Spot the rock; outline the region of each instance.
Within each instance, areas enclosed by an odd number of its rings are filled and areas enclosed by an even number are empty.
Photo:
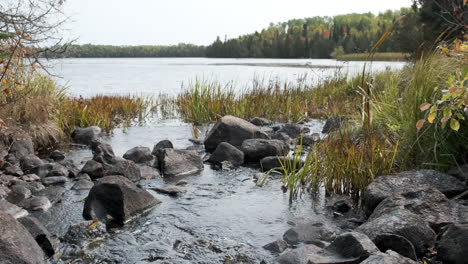
[[[172,142],[168,140],[163,140],[159,142],[153,147],[152,154],[156,156],[158,152],[159,149],[164,149],[168,148],[172,149],[174,148]]]
[[[15,185],[19,185],[24,187],[28,189],[33,193],[43,190],[45,187],[42,183],[38,182],[34,181],[36,182],[19,182],[15,183]],[[33,176],[38,178],[38,176],[33,174],[30,175],[34,175]],[[24,175],[23,177],[25,177]]]
[[[415,264],[419,263],[410,259],[400,255],[393,251],[389,250],[384,253],[379,252],[372,255],[362,262],[360,263],[363,264]]]
[[[106,176],[98,181],[94,187],[90,191],[84,205],[83,216],[86,220],[99,220],[105,223],[109,226],[121,226],[135,216],[151,208],[160,202],[144,189],[139,188],[127,178],[120,176]]]
[[[275,132],[275,133],[272,137],[272,139],[280,140],[285,142],[287,144],[293,144],[294,142],[292,138],[288,136],[289,135],[283,132]]]
[[[94,185],[93,181],[82,179],[80,180],[79,180],[73,185],[72,189],[75,190],[79,191],[82,190],[87,190],[91,189]]]
[[[468,187],[454,177],[449,175],[432,170],[418,170],[414,171],[410,171],[377,177],[366,189],[363,194],[362,203],[363,208],[367,216],[369,216],[381,201],[395,193],[406,191],[404,190],[411,191],[416,187],[420,188],[429,187],[435,188],[450,198],[465,191]]]
[[[283,236],[283,239],[290,244],[293,245],[300,243],[304,243],[308,244],[312,243],[317,240],[330,242],[336,238],[336,236],[342,231],[339,228],[325,221],[309,221],[311,222],[300,223],[285,232]]]
[[[42,249],[46,255],[46,256],[50,257],[54,255],[58,246],[59,241],[53,237],[40,221],[36,218],[31,216],[28,216],[17,219],[29,232],[36,241],[37,243]]]
[[[283,156],[287,155],[289,151],[289,147],[282,141],[278,140],[258,139],[247,139],[242,143],[241,148],[242,152],[244,152],[246,162],[247,161],[260,161],[262,158],[270,156]]]
[[[171,196],[179,196],[187,192],[188,191],[184,188],[177,186],[166,186],[164,187],[155,187],[150,189],[157,191],[155,192],[157,192],[170,195]]]
[[[229,161],[222,161],[221,164],[221,170],[226,171],[231,171],[231,170],[235,169],[236,166],[234,165]]]
[[[380,251],[385,252],[388,250],[391,250],[398,253],[403,256],[409,258],[413,260],[417,260],[415,249],[412,243],[407,239],[405,237],[394,234],[388,233],[378,234],[374,239],[374,244],[378,247]]]
[[[160,163],[161,172],[164,177],[174,177],[190,175],[195,174],[203,170],[204,166],[201,158],[197,152],[188,150],[178,150],[167,148],[158,150],[158,159]]]
[[[276,241],[269,243],[263,246],[263,248],[273,253],[281,253],[285,251],[289,246],[289,245],[286,241],[282,240],[276,240]]]
[[[357,232],[348,232],[338,236],[329,246],[325,248],[326,251],[334,253],[339,256],[345,258],[354,259],[358,259],[359,262],[365,259],[371,255],[371,254],[379,252],[379,250],[371,240],[364,234]]]
[[[423,256],[427,249],[434,246],[436,235],[427,222],[421,217],[412,213],[405,209],[397,209],[388,214],[385,214],[372,219],[360,226],[357,230],[366,234],[374,241],[378,235],[387,234],[387,233],[396,234],[404,237],[413,244],[417,255],[419,257]]]
[[[8,175],[17,176],[23,176],[24,174],[24,173],[19,166],[15,165],[7,164],[7,165],[3,167],[4,173]]]
[[[63,237],[63,241],[67,243],[79,246],[83,246],[84,242],[101,236],[106,233],[106,227],[103,223],[96,221],[86,221],[77,224],[71,225]]]
[[[148,166],[144,165],[140,165],[139,168],[142,179],[152,179],[161,178],[161,176],[158,169]]]
[[[326,133],[327,134],[335,130],[337,130],[341,128],[344,124],[346,122],[347,118],[342,116],[336,115],[332,115],[334,116],[330,116],[326,121],[324,126],[322,130],[322,133]]]
[[[42,250],[26,228],[22,225],[10,215],[0,210],[0,249],[1,263],[10,264],[17,264],[22,263],[35,264],[44,263],[44,254]]]
[[[22,185],[14,185],[10,187],[11,191],[11,192],[8,198],[12,198],[13,196],[17,199],[15,200],[24,200],[29,198],[33,195],[32,194],[31,190]]]
[[[41,159],[34,155],[27,155],[20,158],[20,166],[23,170],[27,171],[39,166],[43,165],[43,161]]]
[[[0,177],[0,185],[8,186],[12,185],[16,180],[17,182],[17,177],[16,177],[9,175],[5,175],[1,174]]]
[[[191,139],[187,139],[194,144],[195,145],[196,145],[200,146],[204,144],[203,141],[203,140],[196,138],[189,138]]]
[[[54,176],[52,177],[47,177],[42,179],[42,183],[47,186],[49,185],[62,184],[66,183],[69,180],[66,177],[62,176]]]
[[[92,181],[90,176],[88,174],[84,173],[79,173],[76,178],[76,180],[83,180]]]
[[[49,158],[55,161],[61,161],[65,159],[65,154],[63,152],[56,150],[55,150],[50,153]]]
[[[349,199],[343,199],[335,202],[332,207],[335,212],[343,213],[347,213],[348,212],[353,208],[353,204],[352,203]]]
[[[29,171],[29,172],[37,175],[41,178],[47,177],[46,176],[50,173],[53,168],[53,164],[49,163],[45,163],[41,165],[30,170]]]
[[[232,116],[224,116],[215,124],[206,137],[204,143],[205,147],[208,152],[213,152],[221,142],[226,142],[238,148],[240,148],[245,139],[249,139],[258,138],[269,139],[268,135],[264,132],[258,127],[245,120]]]
[[[50,200],[50,201],[55,203],[61,199],[66,190],[64,187],[56,185],[52,185],[40,191],[34,193],[35,196],[44,196]]]
[[[93,152],[93,160],[103,164],[109,164],[113,163],[115,156],[114,152],[110,144],[104,143],[98,141],[94,141],[91,147]]]
[[[99,127],[95,126],[90,126],[92,127],[80,128],[76,128],[71,135],[75,143],[91,146],[93,142],[98,140],[101,130]]]
[[[0,200],[4,199],[7,195],[8,197],[8,193],[10,192],[10,189],[8,187],[4,186],[3,187],[0,183]]]
[[[102,164],[98,162],[93,160],[88,160],[82,169],[80,173],[83,173],[88,175],[94,180],[104,177],[105,173],[105,171]]]
[[[188,184],[188,182],[184,180],[181,180],[179,181],[174,185],[179,186],[184,186]]]
[[[466,165],[464,165],[450,169],[450,170],[446,173],[455,177],[459,180],[468,183],[468,165],[464,164]]]
[[[30,214],[25,210],[5,200],[1,199],[0,200],[0,212],[4,212],[16,218],[24,217]]]
[[[208,161],[217,164],[219,164],[224,161],[228,161],[235,166],[239,166],[243,164],[244,162],[244,153],[240,150],[232,145],[226,142],[221,142],[216,149],[211,155]]]
[[[280,264],[309,264],[309,258],[318,254],[316,253],[322,252],[322,248],[318,247],[314,245],[305,245],[305,246],[297,248],[292,250],[286,251],[282,254],[276,259],[276,262]]]
[[[266,157],[261,159],[260,162],[261,167],[263,171],[276,170],[281,171],[282,165],[282,164],[285,165],[289,163],[291,163],[294,161],[290,158],[285,157],[269,156],[271,157]],[[296,164],[296,168],[298,169],[302,168],[303,164],[303,162],[299,160]]]
[[[69,175],[69,170],[65,167],[60,164],[56,163],[52,164],[52,167],[47,176],[47,177],[58,176],[68,177]]]
[[[298,138],[296,142],[298,144],[300,144],[302,139],[302,145],[305,146],[312,146],[321,140],[320,137],[321,136],[317,133],[315,133],[311,135],[305,135],[301,138],[303,139],[299,138]]]
[[[19,128],[13,127],[15,128],[1,129],[0,132],[0,141],[3,141],[8,147],[10,155],[17,159],[19,159],[24,156],[34,154],[34,145],[31,136],[26,132]]]
[[[57,163],[64,167],[68,170],[68,177],[73,178],[77,177],[78,173],[79,175],[80,170],[75,164],[73,161],[74,160],[62,160]]]
[[[286,123],[288,124],[284,124],[277,132],[278,133],[284,133],[286,134],[293,139],[295,139],[299,137],[303,131],[302,132],[302,128],[300,125],[291,123]]]
[[[147,147],[138,146],[131,149],[126,152],[123,156],[124,159],[130,160],[136,163],[144,163],[153,160],[154,158],[150,149]]]
[[[108,168],[105,175],[119,175],[129,179],[130,180],[134,182],[138,182],[141,178],[141,174],[140,169],[133,161],[119,158],[115,157],[113,162],[110,168]]]
[[[26,174],[28,175],[24,175],[20,177],[20,179],[26,182],[30,182],[39,181],[41,179],[38,175],[34,174]]]
[[[437,257],[444,263],[449,263],[458,264],[467,263],[468,257],[468,223],[463,224],[456,224],[450,225],[447,229],[441,236],[439,240],[436,245]]]
[[[258,117],[254,117],[254,118],[250,120],[250,124],[251,123],[257,126],[267,126],[272,125],[272,121],[269,120],[265,118]]]
[[[19,205],[29,211],[48,211],[52,206],[51,202],[50,201],[47,197],[43,196],[35,196],[27,200],[21,202]]]

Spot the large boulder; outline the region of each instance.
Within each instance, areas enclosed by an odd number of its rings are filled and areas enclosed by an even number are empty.
[[[136,163],[144,163],[153,160],[154,158],[151,151],[148,147],[138,146],[127,151],[123,156],[124,159],[130,160]]]
[[[93,142],[98,140],[101,133],[101,128],[100,128],[96,126],[90,126],[92,127],[80,128],[76,128],[72,133],[72,137],[75,143],[91,146]]]
[[[59,241],[49,233],[49,232],[41,222],[37,218],[30,216],[26,216],[28,217],[24,217],[17,219],[30,233],[47,256],[50,257],[54,255],[58,246]]]
[[[338,227],[326,221],[308,221],[299,223],[295,226],[286,231],[283,236],[283,240],[284,240],[290,244],[293,245],[301,243],[312,244],[318,241],[324,241],[329,242],[333,241],[336,237],[341,231]]]
[[[372,255],[362,262],[360,263],[363,264],[415,264],[419,263],[410,259],[405,257],[391,250],[389,250],[384,253],[380,252],[379,252]]]
[[[202,171],[204,167],[202,159],[196,151],[188,150],[179,150],[167,148],[159,149],[157,156],[159,162],[159,166],[164,177],[176,177],[181,176],[192,175]]]
[[[468,223],[463,224],[456,224],[449,226],[439,239],[436,245],[436,250],[438,253],[438,257],[443,263],[447,263],[458,264],[467,263],[468,259]]]
[[[322,133],[329,133],[335,130],[337,130],[341,128],[344,124],[346,122],[347,118],[339,115],[332,115],[334,116],[330,116],[326,121],[324,126],[322,130]]]
[[[25,227],[10,215],[0,210],[0,255],[1,257],[0,262],[3,264],[34,264],[45,263],[44,260],[45,256],[42,250],[33,237]]]
[[[284,142],[280,140],[270,139],[247,139],[242,143],[241,148],[242,152],[244,152],[245,157],[246,161],[259,161],[263,158],[271,156],[284,156],[288,154],[289,150],[288,145]]]
[[[96,184],[90,191],[84,205],[83,216],[86,220],[99,220],[105,223],[109,226],[123,226],[125,222],[126,222],[135,216],[151,208],[160,202],[145,190],[138,187],[127,178],[120,176],[108,176],[99,180]]]
[[[432,170],[413,170],[415,171],[410,171],[377,177],[366,189],[363,194],[362,201],[363,208],[367,216],[369,216],[382,200],[398,192],[409,191],[414,190],[415,187],[422,188],[434,188],[450,198],[451,197],[461,193],[468,188],[465,184],[454,177],[443,173]]]
[[[243,164],[244,162],[244,153],[240,150],[232,145],[226,142],[221,142],[216,149],[211,155],[208,161],[216,164],[220,164],[224,161],[228,161],[235,166],[239,166]]]
[[[270,137],[258,127],[247,121],[233,116],[224,116],[215,124],[206,137],[204,143],[206,150],[210,152],[213,152],[221,142],[227,142],[236,147],[239,148],[246,139],[259,138],[267,139]]]

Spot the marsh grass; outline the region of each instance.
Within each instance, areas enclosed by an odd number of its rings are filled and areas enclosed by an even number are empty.
[[[388,52],[386,53],[374,53],[373,58],[374,61],[407,61],[409,57],[409,54],[401,53],[396,53]],[[368,61],[369,59],[369,54],[367,53],[352,53],[350,54],[345,54],[337,56],[336,59],[340,61]]]

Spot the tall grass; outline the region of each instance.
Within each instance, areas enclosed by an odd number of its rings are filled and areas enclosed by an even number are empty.
[[[409,57],[409,54],[401,53],[384,52],[382,53],[376,52],[378,53],[374,53],[373,58],[374,61],[407,61]],[[367,53],[350,53],[352,54],[348,54],[338,55],[336,58],[337,60],[342,61],[368,61],[369,59],[369,54]]]

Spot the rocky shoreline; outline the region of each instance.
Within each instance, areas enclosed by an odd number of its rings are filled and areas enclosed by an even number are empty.
[[[222,171],[235,171],[246,166],[265,171],[279,167],[278,157],[285,159],[299,136],[303,134],[303,145],[311,145],[320,140],[320,134],[311,134],[307,127],[300,124],[273,125],[267,119],[255,118],[249,122],[232,116],[227,116],[220,119],[211,129],[203,141],[193,140],[193,146],[177,150],[169,140],[159,141],[152,149],[139,146],[130,149],[121,157],[116,156],[111,146],[100,140],[101,130],[96,127],[77,129],[73,134],[74,143],[88,146],[92,151],[94,157],[83,164],[76,164],[60,151],[50,152],[44,160],[36,156],[32,139],[18,128],[0,132],[0,255],[5,256],[4,263],[99,263],[82,254],[84,248],[93,246],[92,241],[105,239],[106,235],[133,222],[141,215],[161,206],[161,201],[153,195],[153,191],[173,197],[184,196],[188,191],[186,177],[199,174],[207,164]],[[363,193],[362,204],[358,209],[348,198],[333,197],[328,199],[330,218],[298,221],[277,240],[265,245],[264,249],[271,252],[271,258],[261,263],[420,263],[465,263],[468,245],[468,169],[462,167],[451,170],[446,174],[431,170],[410,171],[378,177]],[[40,216],[58,204],[68,189],[81,192],[85,202],[72,205],[82,211],[83,221],[79,223],[66,223],[70,228],[63,234],[51,234],[40,220]],[[339,117],[331,117],[322,131],[327,134],[344,121]],[[260,263],[258,259],[237,257],[223,263]],[[143,262],[174,263],[155,254]],[[161,179],[168,184],[152,187],[142,182]],[[114,258],[111,263],[122,263]]]

